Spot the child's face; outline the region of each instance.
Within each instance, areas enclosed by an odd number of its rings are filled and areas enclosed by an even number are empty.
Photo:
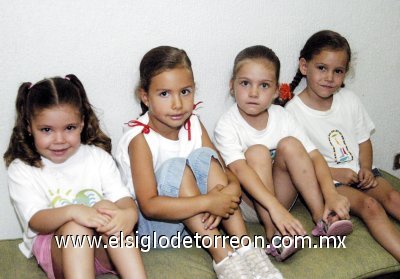
[[[65,162],[69,158],[78,150],[81,142],[80,135],[84,125],[83,120],[79,111],[70,105],[60,105],[39,111],[31,120],[28,129],[33,136],[36,149],[40,155],[57,164]]]
[[[235,79],[231,81],[231,91],[232,89],[240,112],[244,118],[257,116],[265,112],[270,106],[272,102],[278,95],[278,89],[275,65],[266,59],[251,59],[241,62],[243,63],[236,74]]]
[[[347,54],[344,50],[337,51],[329,50],[323,50],[318,55],[314,55],[310,61],[307,61],[303,58],[300,59],[300,70],[307,78],[307,87],[306,92],[319,99],[330,99],[336,91],[338,91],[343,83],[346,73],[348,59]]]
[[[195,85],[191,71],[183,67],[164,71],[151,79],[151,81],[148,92],[142,90],[140,91],[141,99],[143,102],[149,109],[150,126],[158,132],[165,136],[172,131],[174,133],[180,129],[187,119],[191,116],[193,109]]]

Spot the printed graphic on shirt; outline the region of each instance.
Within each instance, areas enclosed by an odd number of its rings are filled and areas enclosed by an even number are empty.
[[[71,189],[63,193],[60,189],[56,189],[58,190],[54,193],[50,190],[49,191],[50,196],[53,197],[51,202],[51,206],[54,208],[60,207],[71,204],[80,204],[85,205],[90,207],[94,205],[96,203],[103,199],[101,195],[96,191],[92,189],[85,189],[78,192],[74,197]]]
[[[340,163],[348,162],[353,160],[353,156],[351,152],[349,150],[346,144],[343,134],[338,130],[332,130],[329,134],[328,138],[329,138],[330,145],[331,145],[333,149],[334,159],[337,164],[342,164]]]

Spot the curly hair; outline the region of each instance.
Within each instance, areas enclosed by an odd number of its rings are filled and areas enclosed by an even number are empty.
[[[34,84],[27,82],[23,83],[19,88],[16,100],[16,121],[11,136],[8,148],[4,155],[5,164],[8,167],[14,159],[19,159],[31,166],[38,167],[42,167],[41,155],[37,152],[32,135],[28,132],[31,119],[42,110],[51,108],[58,105],[71,105],[79,111],[84,121],[84,126],[81,133],[81,143],[89,145],[95,145],[105,150],[106,152],[111,153],[111,139],[101,130],[99,122],[94,110],[87,97],[84,87],[78,78],[72,74],[68,74],[65,78],[55,77],[42,80]]]

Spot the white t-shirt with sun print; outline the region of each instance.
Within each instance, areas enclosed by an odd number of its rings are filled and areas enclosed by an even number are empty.
[[[43,167],[39,168],[30,166],[18,159],[14,160],[10,165],[8,169],[8,180],[10,196],[20,222],[23,228],[23,242],[19,246],[22,253],[27,257],[32,257],[32,246],[37,233],[29,228],[29,222],[33,215],[41,210],[60,207],[70,204],[80,204],[92,206],[103,198],[114,202],[124,197],[131,197],[129,191],[122,182],[121,177],[115,162],[110,154],[98,147],[91,145],[81,145],[75,154],[69,158],[66,162],[59,164],[55,164],[45,158],[42,157]]]

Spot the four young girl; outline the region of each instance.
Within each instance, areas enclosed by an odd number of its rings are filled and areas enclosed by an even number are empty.
[[[220,119],[215,130],[215,143],[225,162],[219,156],[204,127],[194,112],[195,84],[190,60],[184,50],[165,46],[152,49],[143,58],[140,65],[140,81],[136,92],[142,108],[142,115],[136,120],[130,120],[116,150],[116,158],[122,178],[110,154],[112,142],[102,131],[82,85],[76,76],[46,79],[35,84],[25,83],[20,86],[16,102],[17,118],[4,159],[8,168],[10,196],[24,230],[21,251],[28,257],[33,254],[49,278],[62,277],[84,278],[106,273],[119,273],[124,278],[146,278],[144,266],[138,249],[124,237],[119,240],[127,244],[113,248],[92,248],[87,239],[78,250],[70,242],[63,246],[58,245],[60,238],[98,237],[106,244],[111,236],[132,236],[137,221],[139,236],[149,236],[152,246],[166,246],[158,236],[183,238],[191,234],[207,237],[215,271],[219,278],[282,278],[281,273],[271,264],[266,252],[282,262],[300,247],[283,245],[278,249],[275,240],[282,236],[306,235],[303,226],[288,212],[299,194],[303,196],[316,225],[312,232],[313,236],[347,235],[352,229],[348,210],[362,218],[377,241],[400,261],[400,233],[389,220],[385,211],[400,220],[400,193],[394,190],[372,165],[372,149],[369,137],[374,126],[357,97],[349,91],[341,88],[350,63],[351,51],[347,41],[334,31],[322,31],[313,35],[300,53],[299,70],[291,86],[292,92],[304,75],[307,79],[307,87],[286,106],[294,117],[282,108],[272,104],[279,95],[280,60],[271,49],[261,46],[249,47],[240,52],[235,60],[229,89],[237,102]],[[228,234],[244,239],[247,235],[244,221],[261,222],[272,245],[265,252],[246,241],[236,250],[223,240],[218,229],[220,224]],[[138,211],[132,195],[140,206]]]

